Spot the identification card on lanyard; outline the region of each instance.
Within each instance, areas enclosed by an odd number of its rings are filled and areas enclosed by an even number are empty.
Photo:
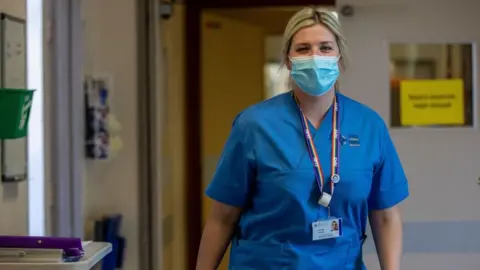
[[[328,219],[324,220],[317,221],[312,223],[312,240],[315,241],[333,238],[337,238],[342,236],[342,219],[340,218],[335,218],[329,217]]]
[[[330,180],[331,193],[330,194],[324,191],[325,179],[318,155],[308,123],[308,120],[301,109],[300,104],[296,96],[293,95],[298,107],[300,113],[302,126],[304,132],[304,136],[309,154],[310,157],[314,166],[315,177],[320,192],[320,196],[318,200],[318,204],[328,208],[334,192],[335,185],[340,181],[339,168],[339,136],[339,106],[336,95],[334,97],[332,113],[331,150],[331,170],[332,174]]]

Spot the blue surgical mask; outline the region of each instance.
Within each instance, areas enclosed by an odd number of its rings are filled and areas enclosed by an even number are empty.
[[[323,56],[313,55],[315,56],[299,57],[295,57],[291,59],[292,66],[291,71],[291,75],[298,87],[306,93],[312,96],[322,96],[332,89],[339,76],[338,57],[336,56]]]

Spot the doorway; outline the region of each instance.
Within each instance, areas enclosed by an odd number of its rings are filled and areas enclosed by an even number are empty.
[[[309,0],[303,1],[284,0],[280,1],[247,1],[243,0],[227,1],[204,0],[200,4],[187,1],[186,10],[186,44],[199,44],[199,46],[186,46],[186,73],[188,77],[186,84],[185,106],[186,110],[186,140],[185,145],[188,168],[186,178],[188,182],[186,186],[186,196],[190,202],[186,210],[188,249],[188,269],[194,269],[203,226],[204,214],[209,206],[208,201],[203,197],[203,192],[214,170],[219,154],[228,135],[234,116],[244,108],[269,96],[265,89],[264,71],[266,62],[264,46],[266,37],[281,35],[288,20],[298,8],[295,7],[315,4],[330,7],[334,7],[335,1],[327,0],[313,2]],[[238,44],[246,40],[248,44]],[[244,57],[249,54],[256,57]],[[201,176],[201,181],[196,180]]]
[[[206,9],[202,11],[201,53],[202,59],[201,88],[201,120],[202,171],[202,194],[212,178],[236,115],[249,106],[262,101],[265,97],[264,84],[264,69],[266,53],[265,46],[265,38],[270,35],[282,35],[282,28],[296,9],[292,8],[262,8],[258,9]],[[211,200],[205,196],[202,196],[202,225],[206,220],[209,212]],[[227,263],[229,258],[228,251],[219,269],[227,269]]]

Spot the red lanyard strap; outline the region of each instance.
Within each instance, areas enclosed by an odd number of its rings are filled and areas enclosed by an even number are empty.
[[[340,178],[339,173],[339,143],[340,139],[339,124],[339,107],[336,95],[333,102],[332,123],[331,139],[332,143],[331,148],[331,169],[332,175],[330,180],[331,190],[331,194],[326,196],[332,196],[334,192],[335,184],[339,182]],[[323,173],[315,144],[308,124],[308,120],[303,112],[300,107],[300,103],[295,95],[293,95],[298,107],[300,113],[302,126],[304,132],[304,136],[309,154],[311,160],[314,166],[315,176],[320,192],[321,196],[325,195],[323,189],[325,183],[325,179]]]

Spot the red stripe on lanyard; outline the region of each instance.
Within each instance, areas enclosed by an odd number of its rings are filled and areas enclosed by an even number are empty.
[[[304,132],[304,136],[307,146],[308,152],[314,166],[315,176],[319,189],[321,194],[323,194],[323,189],[325,181],[323,171],[320,162],[315,144],[308,124],[308,120],[305,115],[301,109],[299,101],[295,95],[293,95],[294,99],[297,104],[301,117],[302,127]],[[338,101],[336,95],[333,102],[332,123],[331,139],[332,143],[331,148],[331,169],[332,177],[339,177],[339,146],[340,136],[338,123],[339,109]],[[333,196],[335,184],[332,178],[330,182],[331,191],[331,195]]]

